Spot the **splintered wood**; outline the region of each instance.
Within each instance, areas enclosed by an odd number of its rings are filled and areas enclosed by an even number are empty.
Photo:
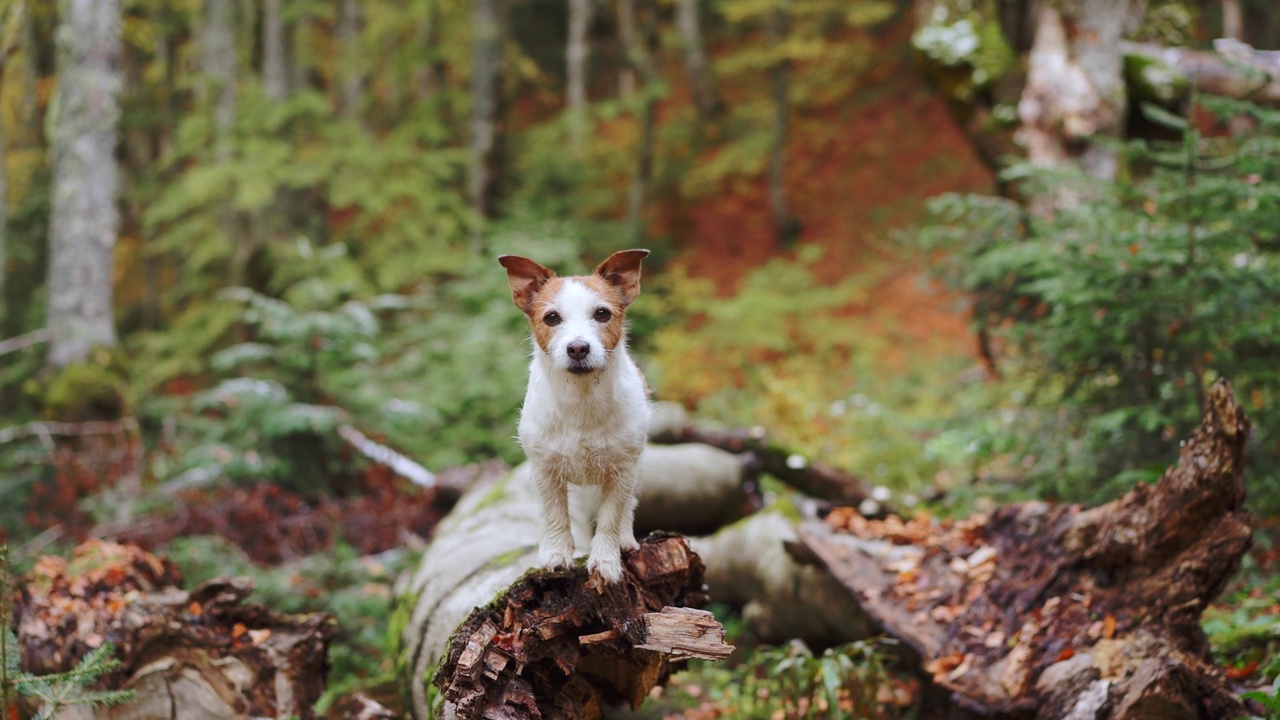
[[[919,655],[922,669],[961,707],[984,717],[1088,718],[1092,720],[1134,720],[1151,717],[1216,719],[1249,715],[1212,660],[1198,620],[1204,607],[1222,590],[1250,543],[1249,517],[1243,506],[1243,456],[1249,425],[1225,381],[1213,385],[1201,427],[1183,444],[1180,460],[1156,485],[1141,484],[1114,502],[1094,508],[1036,502],[1006,506],[989,515],[958,522],[938,522],[928,518],[869,520],[848,509],[800,529],[800,540],[888,633],[909,644]]]
[[[602,703],[624,703],[636,708],[669,671],[669,662],[691,658],[724,659],[734,648],[724,642],[724,629],[709,612],[679,606],[703,603],[702,564],[683,538],[670,536],[647,538],[638,549],[624,555],[624,581],[613,585],[594,584],[583,567],[565,571],[536,571],[528,573],[485,608],[477,609],[452,637],[446,657],[433,679],[447,703],[447,712],[461,718],[599,718]]]

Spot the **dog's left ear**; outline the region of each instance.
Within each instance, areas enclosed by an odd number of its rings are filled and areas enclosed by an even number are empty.
[[[595,273],[619,289],[622,294],[626,304],[633,302],[640,292],[641,261],[651,253],[646,249],[630,249],[616,252],[599,265]]]
[[[527,258],[514,255],[503,255],[498,258],[500,263],[507,271],[514,304],[520,309],[527,314],[531,312],[533,296],[555,275],[553,271]]]

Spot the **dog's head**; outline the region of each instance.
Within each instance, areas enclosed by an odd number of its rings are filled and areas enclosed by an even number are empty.
[[[598,266],[592,275],[560,278],[547,268],[529,259],[513,255],[500,256],[499,261],[507,271],[514,302],[530,319],[537,350],[545,354],[557,368],[576,374],[586,375],[604,368],[610,354],[624,339],[624,312],[640,292],[641,261],[650,253],[647,249],[617,251]]]

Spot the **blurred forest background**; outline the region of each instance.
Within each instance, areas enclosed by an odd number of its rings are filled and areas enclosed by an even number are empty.
[[[442,512],[429,496],[354,449],[354,430],[434,470],[521,459],[513,434],[526,373],[527,331],[495,256],[512,251],[576,273],[620,247],[651,247],[642,297],[630,312],[631,342],[657,398],[681,403],[703,422],[766,427],[779,443],[888,489],[898,507],[950,517],[1022,498],[1098,502],[1159,475],[1198,420],[1208,385],[1226,376],[1255,424],[1246,482],[1258,532],[1243,575],[1206,625],[1228,666],[1260,682],[1280,674],[1275,536],[1280,524],[1280,33],[1280,7],[1270,0],[255,0],[3,0],[0,4],[0,532],[22,564],[92,536],[129,539],[172,556],[191,580],[234,572],[259,578],[259,596],[281,609],[329,609],[343,622],[330,682],[334,693],[387,682],[391,669],[383,644],[390,580]]]

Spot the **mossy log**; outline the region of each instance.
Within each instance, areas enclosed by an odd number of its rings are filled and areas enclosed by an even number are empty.
[[[961,707],[984,717],[1105,720],[1234,718],[1249,714],[1212,660],[1199,620],[1202,610],[1224,588],[1250,544],[1249,516],[1243,508],[1242,460],[1250,425],[1225,382],[1213,385],[1200,428],[1184,443],[1178,466],[1169,469],[1156,485],[1141,484],[1116,501],[1094,508],[1033,502],[1007,506],[990,515],[952,524],[900,520],[868,521],[849,510],[800,529],[800,540],[847,589],[852,599],[887,632],[915,649],[924,672]]]
[[[733,648],[723,643],[723,628],[708,614],[686,610],[706,601],[702,562],[681,536],[651,535],[635,550],[624,554],[624,578],[616,585],[593,583],[582,565],[563,571],[534,570],[539,530],[539,501],[526,464],[495,484],[471,489],[442,523],[415,571],[399,579],[393,629],[399,639],[397,669],[406,688],[408,710],[413,717],[518,717],[575,718],[598,717],[604,703],[637,704],[665,676],[670,659],[725,657]]]
[[[180,589],[180,573],[173,564],[133,546],[90,540],[77,548],[70,563],[57,557],[40,558],[29,580],[21,586],[15,615],[25,671],[40,674],[67,671],[90,649],[112,642],[123,667],[101,682],[109,689],[130,689],[137,693],[131,702],[107,708],[70,708],[57,715],[61,719],[139,720],[146,718],[202,719],[240,717],[315,718],[313,707],[325,688],[326,647],[336,632],[336,624],[329,615],[284,615],[244,601],[254,586],[244,578],[217,578],[188,592]]]

